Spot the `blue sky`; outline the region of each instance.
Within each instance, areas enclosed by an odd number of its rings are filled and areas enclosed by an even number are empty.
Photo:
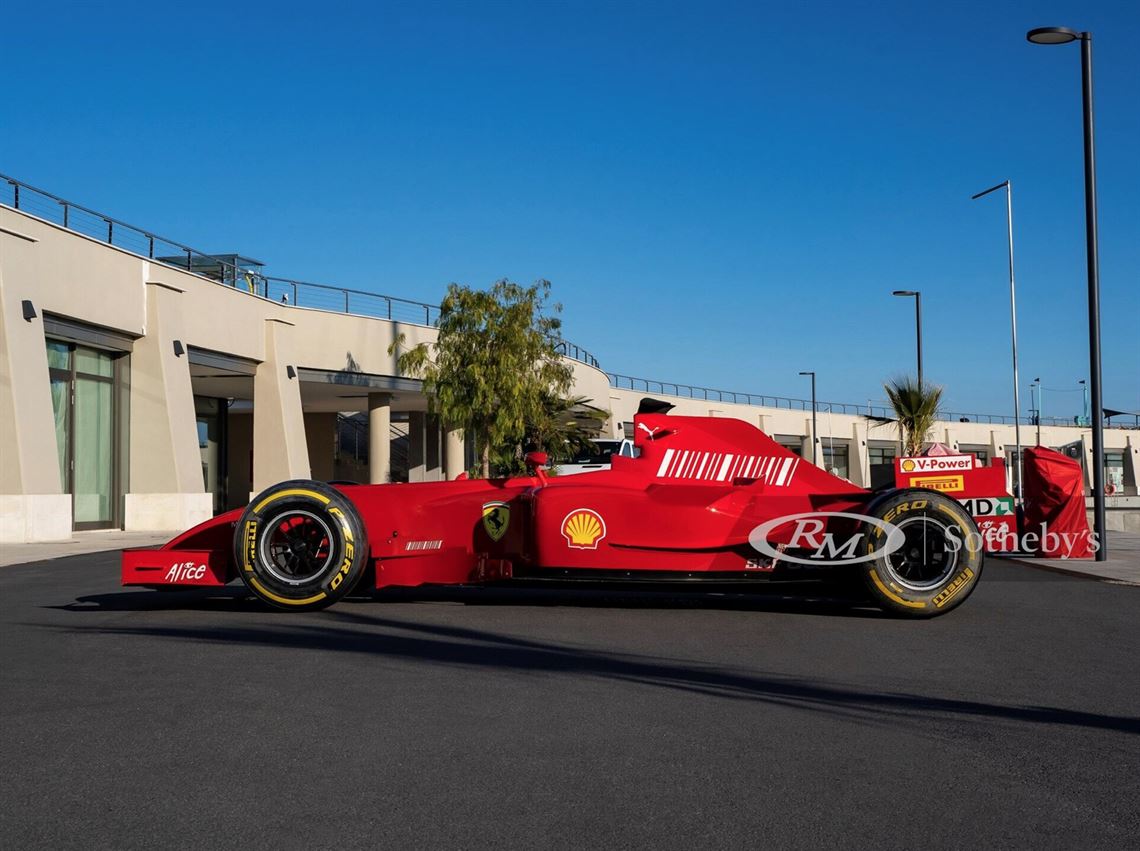
[[[62,7],[20,4],[5,11],[0,66],[4,79],[0,171],[210,252],[237,251],[263,259],[271,273],[434,302],[449,281],[483,286],[497,278],[550,279],[564,310],[566,336],[592,350],[608,371],[771,394],[805,396],[800,370],[817,370],[819,398],[855,402],[882,398],[881,380],[913,367],[913,303],[889,296],[896,287],[923,290],[926,377],[943,384],[951,410],[1009,413],[1011,403],[1004,205],[999,194],[971,203],[969,195],[1009,177],[1013,182],[1023,389],[1039,375],[1046,387],[1075,390],[1088,369],[1078,46],[1029,46],[1023,35],[1032,26],[1067,25],[1094,32],[1106,405],[1140,410],[1140,49],[1140,3],[707,3],[123,4]],[[1047,393],[1045,414],[1079,413],[1080,393]]]

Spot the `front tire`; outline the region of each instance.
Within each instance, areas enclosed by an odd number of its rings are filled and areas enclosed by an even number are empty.
[[[871,505],[867,513],[897,530],[897,546],[884,546],[882,528],[870,528],[865,546],[867,555],[877,551],[878,556],[866,563],[864,579],[872,598],[884,610],[906,617],[926,618],[943,614],[958,606],[972,593],[981,575],[984,559],[981,537],[972,518],[959,503],[937,491],[913,488],[889,493]]]
[[[234,551],[239,575],[253,594],[271,606],[294,611],[321,609],[333,604],[350,592],[366,569],[369,558],[369,549],[364,525],[353,503],[337,490],[323,483],[298,480],[280,483],[259,494],[242,515],[235,530]]]

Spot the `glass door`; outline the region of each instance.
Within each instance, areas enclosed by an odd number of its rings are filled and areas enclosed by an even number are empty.
[[[75,383],[73,415],[73,472],[74,518],[76,528],[111,525],[113,504],[112,481],[113,477],[112,402],[112,383],[79,376]]]
[[[115,437],[117,425],[115,367],[115,354],[59,341],[47,340],[48,359],[62,491],[73,495],[73,525],[76,530],[110,528],[116,525],[118,511],[117,448]]]

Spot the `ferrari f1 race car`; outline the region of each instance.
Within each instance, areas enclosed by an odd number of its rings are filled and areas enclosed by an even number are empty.
[[[870,491],[835,477],[784,448],[744,420],[667,415],[668,405],[647,400],[635,420],[637,457],[615,456],[610,469],[562,478],[545,473],[541,453],[530,454],[531,475],[518,478],[378,485],[331,485],[310,481],[287,481],[264,490],[247,507],[214,517],[157,549],[126,550],[122,560],[123,585],[163,588],[224,585],[238,578],[263,602],[289,611],[328,607],[356,588],[450,584],[474,585],[521,580],[713,581],[718,582],[855,580],[880,608],[905,616],[928,617],[951,611],[969,596],[982,574],[984,551],[976,524],[960,503],[935,490],[912,487]]]

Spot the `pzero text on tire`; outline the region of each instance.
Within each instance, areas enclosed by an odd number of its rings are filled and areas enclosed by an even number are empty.
[[[272,606],[293,611],[325,608],[351,591],[365,570],[370,555],[364,526],[353,503],[339,491],[323,483],[297,480],[277,484],[258,495],[244,511],[235,529],[234,552],[239,575],[253,594]]]
[[[937,491],[922,489],[904,489],[888,493],[870,506],[866,513],[898,529],[898,533],[884,532],[883,528],[869,528],[864,544],[866,553],[878,552],[877,557],[866,562],[864,579],[875,602],[885,610],[909,617],[930,617],[942,614],[961,604],[972,592],[981,575],[984,559],[982,544],[972,517],[958,502]],[[883,547],[885,534],[898,534],[898,545]]]

